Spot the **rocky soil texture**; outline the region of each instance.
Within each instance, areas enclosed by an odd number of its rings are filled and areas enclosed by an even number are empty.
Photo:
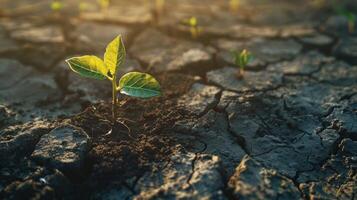
[[[96,1],[90,1],[85,11],[78,12],[78,2],[65,0],[61,11],[51,11],[48,1],[0,0],[0,199],[234,199],[357,199],[357,30],[348,30],[351,23],[323,1],[299,0],[284,1],[240,0],[237,12],[230,10],[229,1],[205,0],[167,0],[162,10],[155,7],[153,0],[113,1],[107,10],[100,11]],[[121,73],[135,70],[154,74],[162,85],[163,96],[149,100],[120,97],[118,119],[127,125],[111,126],[111,87],[109,83],[82,78],[71,72],[65,63],[65,59],[76,55],[93,54],[101,56],[106,44],[119,34],[123,34],[129,58]],[[247,48],[256,58],[248,65],[243,79],[237,79],[230,51]],[[183,25],[182,21],[192,16],[197,17],[200,34],[196,40],[191,37],[189,27]],[[347,9],[357,12],[357,2],[345,1]],[[112,135],[106,133],[113,128]]]

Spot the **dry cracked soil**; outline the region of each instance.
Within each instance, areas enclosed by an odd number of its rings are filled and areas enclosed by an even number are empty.
[[[94,1],[89,1],[85,11],[78,12],[78,1],[63,0],[64,9],[52,12],[46,0],[0,0],[0,199],[213,199],[281,200],[300,199],[357,199],[357,30],[350,30],[347,18],[336,13],[329,1],[289,0],[266,1],[262,0],[241,0],[237,11],[230,10],[229,1],[205,0],[167,0],[162,10],[148,0],[112,1],[108,9],[100,10]],[[119,73],[136,70],[153,74],[162,85],[163,96],[148,100],[143,100],[121,96],[118,106],[118,120],[124,123],[111,126],[111,83],[82,78],[70,71],[64,60],[75,55],[92,54],[101,56],[107,43],[119,34],[123,34],[128,54],[126,64]],[[231,55],[231,49],[249,49],[255,58],[247,67],[243,79],[238,79]],[[201,35],[194,40],[190,35],[190,28],[182,24],[182,20],[192,16],[197,17]],[[353,12],[357,12],[357,3],[352,0],[342,2]]]

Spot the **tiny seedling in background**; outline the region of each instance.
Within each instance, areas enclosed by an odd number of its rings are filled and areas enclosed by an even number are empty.
[[[232,13],[236,13],[238,11],[240,4],[240,0],[230,0],[229,2],[229,6],[230,10]]]
[[[337,14],[346,18],[348,22],[348,31],[349,33],[353,33],[355,29],[356,15],[352,12],[346,9],[344,4],[341,3],[336,1],[332,1],[332,4],[333,8]]]
[[[240,52],[236,51],[232,51],[233,61],[236,66],[240,68],[239,69],[237,75],[238,78],[241,79],[244,77],[244,71],[246,66],[252,61],[253,57],[249,51],[245,49]]]
[[[162,95],[160,85],[156,79],[149,74],[137,72],[129,72],[121,77],[117,77],[118,71],[125,64],[126,51],[121,36],[119,35],[112,41],[107,46],[104,56],[104,60],[92,55],[87,55],[79,57],[74,57],[66,60],[72,70],[82,76],[85,77],[101,80],[108,79],[112,84],[112,111],[113,123],[116,123],[116,108],[118,101],[118,92],[129,96],[141,98],[148,98]]]
[[[51,10],[55,12],[58,12],[62,10],[63,8],[63,3],[60,1],[54,0],[56,1],[52,1],[51,5],[49,6],[51,6]]]
[[[347,11],[346,11],[342,14],[345,16],[348,21],[348,29],[349,33],[354,33],[355,27],[355,25],[356,17],[354,13]]]
[[[192,38],[197,39],[201,31],[198,25],[198,21],[196,17],[192,17],[183,21],[184,24],[190,27],[190,31]]]

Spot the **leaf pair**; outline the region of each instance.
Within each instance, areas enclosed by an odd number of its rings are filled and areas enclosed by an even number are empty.
[[[187,26],[194,27],[198,27],[198,21],[196,17],[190,17],[190,18],[182,20],[182,24]]]
[[[66,60],[72,70],[82,76],[86,77],[100,80],[109,79],[113,85],[113,89],[127,95],[142,98],[147,98],[161,95],[161,91],[159,83],[157,82],[155,78],[148,74],[137,72],[132,72],[125,74],[119,81],[119,85],[117,82],[117,72],[119,68],[123,66],[125,62],[126,52],[121,36],[117,36],[113,41],[109,43],[106,49],[104,56],[104,61],[96,56],[91,55],[87,55],[79,57],[74,57]]]
[[[72,70],[77,73],[85,77],[92,78],[100,80],[107,78],[110,80],[114,78],[117,69],[124,64],[126,52],[122,41],[121,36],[117,36],[107,47],[104,56],[104,61],[96,56],[91,55],[87,55],[79,57],[74,57],[67,60],[66,61],[69,65]]]
[[[234,60],[235,65],[239,66],[241,68],[245,68],[248,64],[248,63],[252,61],[253,57],[250,52],[245,49],[240,52],[234,51],[232,51],[232,55]]]

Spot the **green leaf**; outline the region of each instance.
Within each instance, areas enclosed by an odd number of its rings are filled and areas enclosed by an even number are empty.
[[[114,76],[116,73],[119,67],[121,67],[125,62],[126,52],[125,47],[123,43],[121,35],[118,35],[114,40],[109,43],[106,49],[106,51],[104,55],[104,62],[106,66],[109,70],[112,76]]]
[[[196,27],[198,23],[198,21],[196,17],[192,17],[189,19],[189,23],[191,27]]]
[[[82,76],[96,79],[101,80],[105,79],[107,74],[108,70],[105,66],[103,61],[99,58],[95,56],[91,56],[87,55],[86,56],[76,57],[71,58],[66,60],[72,70]]]
[[[158,96],[162,95],[161,94],[161,89],[160,85],[156,79],[150,75],[145,73],[135,72],[131,72],[126,74],[120,79],[119,84],[119,88],[120,92],[129,96],[137,97],[142,98],[148,98]]]

